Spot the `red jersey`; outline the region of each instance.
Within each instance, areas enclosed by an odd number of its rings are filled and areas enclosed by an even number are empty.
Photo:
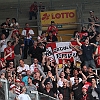
[[[52,34],[56,36],[58,32],[58,30],[56,26],[54,26],[50,25],[48,28],[47,32],[50,33],[48,32],[53,31]]]
[[[7,54],[5,56],[12,52],[13,50],[14,52],[14,46],[9,46],[11,47],[6,47],[4,50],[4,52]],[[6,60],[10,60],[14,59],[14,53],[11,54],[11,55],[6,58]]]
[[[34,11],[38,11],[38,6],[36,5],[34,5],[34,2],[30,7],[30,12]]]

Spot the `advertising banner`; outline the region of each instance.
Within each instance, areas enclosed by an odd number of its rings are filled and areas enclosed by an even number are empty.
[[[76,10],[60,10],[58,11],[48,11],[42,12],[40,13],[41,19],[41,26],[44,27],[49,26],[51,22],[51,21],[55,21],[56,25],[58,25],[56,24],[62,25],[62,27],[62,28],[66,26],[63,26],[64,25],[62,24],[67,24],[66,28],[67,27],[77,26],[75,25],[70,25],[71,23],[75,23],[77,21]]]

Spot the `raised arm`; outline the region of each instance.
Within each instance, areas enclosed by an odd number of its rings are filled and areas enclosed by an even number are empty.
[[[85,83],[87,79],[85,75],[84,75],[82,71],[80,71],[78,72],[82,75],[83,79],[82,81],[84,85],[84,83]]]
[[[96,47],[97,47],[97,45],[93,43],[89,43],[92,45]]]
[[[78,52],[82,51],[75,46],[70,43],[70,46]]]
[[[82,46],[83,45],[79,42],[78,35],[76,39],[76,40],[78,44],[78,45]]]
[[[58,65],[54,65],[56,66],[56,75],[58,81],[60,78],[58,72]]]

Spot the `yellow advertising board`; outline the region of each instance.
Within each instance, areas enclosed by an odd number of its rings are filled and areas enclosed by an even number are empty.
[[[69,25],[67,24],[71,25],[69,24],[74,23],[77,21],[76,12],[76,10],[61,10],[57,11],[48,11],[42,12],[40,13],[41,17],[41,23],[42,27],[46,27],[46,26],[50,25],[51,21],[55,21],[56,24],[62,24]]]

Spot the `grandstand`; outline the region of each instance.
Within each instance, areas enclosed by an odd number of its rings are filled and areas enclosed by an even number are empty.
[[[74,31],[78,31],[80,33],[82,26],[86,26],[89,24],[88,19],[89,16],[90,18],[89,11],[94,11],[96,17],[97,16],[99,19],[98,25],[99,24],[100,26],[100,12],[99,14],[100,6],[100,0],[62,0],[24,0],[0,0],[0,23],[6,22],[5,21],[5,19],[8,18],[16,18],[18,23],[19,23],[20,27],[19,26],[19,30],[22,34],[22,32],[25,26],[25,22],[29,24],[31,29],[33,29],[35,34],[34,35],[33,40],[38,40],[38,36],[40,35],[42,31],[46,31],[46,37],[47,35],[47,29],[50,23],[46,26],[42,26],[40,17],[40,13],[38,9],[38,18],[36,19],[35,20],[34,16],[32,20],[29,20],[29,8],[31,4],[35,1],[39,4],[39,2],[42,2],[43,6],[45,6],[45,11],[49,11],[68,10],[76,10],[77,21],[74,23],[70,23],[68,24],[70,27],[64,27],[64,28],[61,26],[66,26],[68,25],[64,23],[62,24],[57,24],[58,26],[58,37],[57,35],[58,40],[56,43],[56,41],[50,44],[48,43],[49,45],[47,48],[48,50],[51,55],[56,52],[62,49],[62,48],[63,47],[59,47],[65,45],[63,49],[69,49],[73,50],[71,52],[74,52],[74,51],[77,52],[77,48],[76,50],[77,47],[80,53],[80,51],[82,52],[77,44],[78,43],[75,39],[75,42],[72,41],[71,40],[71,39],[73,35]],[[59,96],[57,93],[57,98],[55,98],[52,96],[47,95],[44,93],[39,92],[35,91],[30,91],[32,95],[33,94],[37,97],[32,100],[66,100],[64,99],[58,99],[58,95]],[[6,94],[5,96],[5,100],[8,100],[9,95],[7,91],[8,90],[7,85],[8,85],[8,81],[0,78],[0,85],[1,87],[1,81],[3,84],[4,91],[3,95]],[[64,57],[68,57],[70,58],[70,53],[70,52],[68,52],[66,53],[69,53],[68,55],[61,54],[57,55],[59,57],[57,58],[60,63],[64,58]],[[55,76],[58,76],[54,73],[61,73],[60,71],[63,70],[63,71],[66,70],[62,68],[63,64],[61,64],[59,63],[59,67],[55,65],[58,69],[57,69],[58,71],[54,70],[53,71]],[[27,54],[28,55],[27,60],[25,57],[24,61],[26,65],[27,64],[30,66],[32,62],[31,63],[32,57]],[[98,67],[97,69],[93,69],[93,75],[95,71],[98,78],[98,73],[100,74],[98,70],[100,70]],[[67,64],[63,65],[66,67],[65,65],[69,64],[69,65],[75,61],[71,62],[72,59],[69,60],[68,58]],[[81,72],[77,74],[82,74],[81,77],[83,78],[84,74]],[[73,37],[74,39],[78,38],[77,34],[75,32],[76,37]],[[72,48],[69,43],[70,42],[70,40],[73,46]],[[100,35],[96,34],[95,37],[96,38]],[[45,53],[41,52],[43,53],[42,56],[45,56]],[[1,28],[0,30],[0,37],[1,35]],[[78,68],[78,71],[82,69],[80,68]],[[43,71],[46,68],[42,68]],[[95,28],[93,31],[94,32],[95,31],[96,32]],[[20,73],[15,72],[19,75]],[[1,74],[0,72],[0,77],[1,77],[2,72]],[[99,42],[97,41],[97,39],[95,43]],[[82,45],[84,44],[82,40]],[[38,62],[39,64],[43,62]],[[49,59],[50,61],[51,64],[51,59]],[[72,26],[76,26],[75,27],[71,27]],[[45,72],[46,74],[47,76],[47,72]],[[43,50],[45,47],[44,45]],[[49,46],[50,46],[52,47],[49,48]],[[29,46],[28,51],[30,48]],[[42,45],[40,44],[39,44],[40,46]],[[58,46],[58,44],[61,45]],[[68,45],[68,47],[65,46]],[[56,48],[57,46],[59,48]],[[51,51],[49,51],[50,48]],[[48,61],[44,62],[47,63],[47,62]],[[60,78],[61,77],[57,78],[60,79]],[[0,100],[2,100],[1,97]],[[100,28],[99,31],[100,33]],[[73,47],[75,46],[76,48]],[[72,49],[74,48],[75,50]],[[100,99],[95,99],[98,100]],[[67,41],[68,43],[66,43]],[[23,44],[25,44],[24,42]],[[65,53],[64,51],[63,53]],[[73,58],[74,59],[74,55]],[[73,66],[75,66],[74,64]],[[81,64],[80,66],[82,66]],[[16,68],[15,70],[17,70]],[[62,28],[59,28],[60,27]],[[54,50],[56,51],[53,51]],[[14,74],[13,75],[14,77]],[[59,76],[60,74],[58,75]],[[17,77],[18,79],[18,76]],[[42,78],[41,79],[42,81]],[[54,82],[54,79],[53,80]],[[15,85],[15,82],[14,83]],[[61,68],[61,70],[60,69]]]

